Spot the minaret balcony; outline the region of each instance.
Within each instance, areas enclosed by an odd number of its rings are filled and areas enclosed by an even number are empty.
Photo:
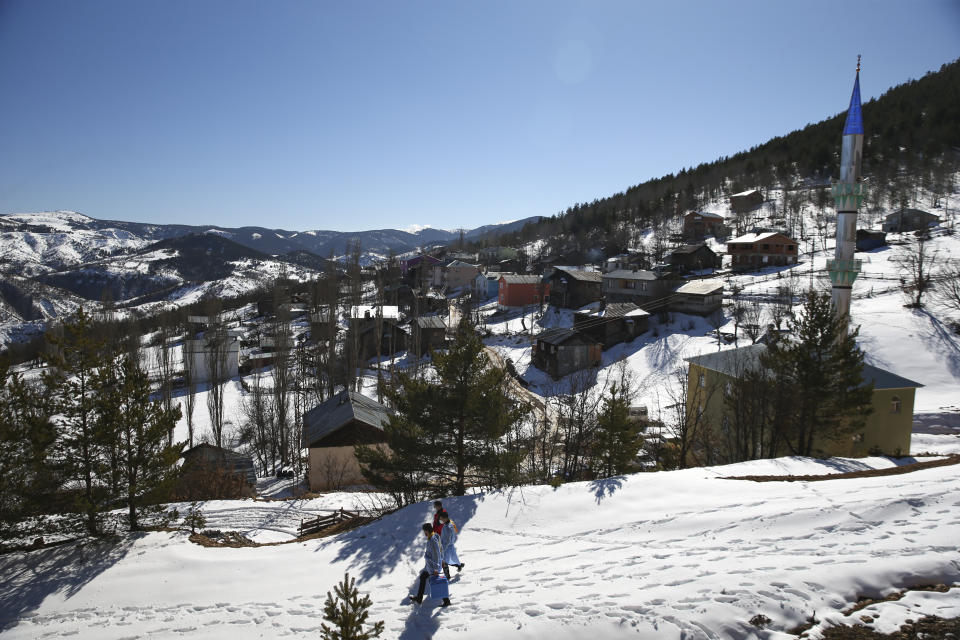
[[[864,183],[851,183],[835,181],[832,184],[832,194],[838,211],[849,211],[858,209],[866,195],[866,187]]]
[[[851,286],[856,279],[861,269],[862,260],[839,260],[833,259],[827,261],[827,268],[832,284],[840,286]]]

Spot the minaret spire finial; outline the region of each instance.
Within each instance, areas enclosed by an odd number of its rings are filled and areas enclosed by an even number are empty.
[[[859,53],[858,56],[856,72],[859,74],[861,67],[861,56]]]

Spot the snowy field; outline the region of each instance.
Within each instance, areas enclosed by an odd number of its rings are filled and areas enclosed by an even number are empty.
[[[960,465],[946,466],[893,476],[765,483],[724,478],[742,475],[831,473],[893,464],[885,459],[826,460],[784,458],[719,467],[644,474],[552,487],[536,486],[444,500],[462,531],[458,547],[466,568],[451,583],[452,608],[443,610],[432,599],[419,606],[404,603],[423,561],[418,525],[430,517],[429,504],[417,504],[338,537],[254,548],[205,548],[189,542],[185,533],[158,532],[0,556],[0,639],[67,638],[106,640],[186,637],[238,640],[247,638],[318,637],[325,594],[347,570],[374,602],[370,619],[386,621],[385,638],[584,638],[793,638],[787,632],[815,616],[814,639],[825,625],[870,614],[875,628],[886,631],[925,614],[960,616],[959,593],[911,592],[900,601],[873,605],[846,618],[842,613],[864,596],[879,597],[916,586],[940,583],[960,586]],[[306,508],[302,502],[208,502],[209,526],[290,530],[279,513]],[[926,436],[932,446],[956,447],[955,436]],[[350,497],[336,494],[311,503],[336,508]],[[757,614],[770,619],[764,630],[749,623]]]

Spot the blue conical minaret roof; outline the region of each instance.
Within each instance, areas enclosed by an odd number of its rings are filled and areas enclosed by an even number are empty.
[[[853,90],[842,136],[843,135],[860,134],[864,134],[861,106],[860,88],[859,81],[859,61]]]

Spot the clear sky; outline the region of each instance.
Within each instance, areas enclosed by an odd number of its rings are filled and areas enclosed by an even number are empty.
[[[102,219],[307,229],[359,230],[420,225],[467,228],[534,215],[551,215],[575,203],[609,195],[645,180],[728,155],[845,110],[851,90],[857,53],[863,54],[863,101],[960,57],[960,4],[957,0],[760,2],[488,0],[464,1],[0,0],[0,213],[69,209]]]

